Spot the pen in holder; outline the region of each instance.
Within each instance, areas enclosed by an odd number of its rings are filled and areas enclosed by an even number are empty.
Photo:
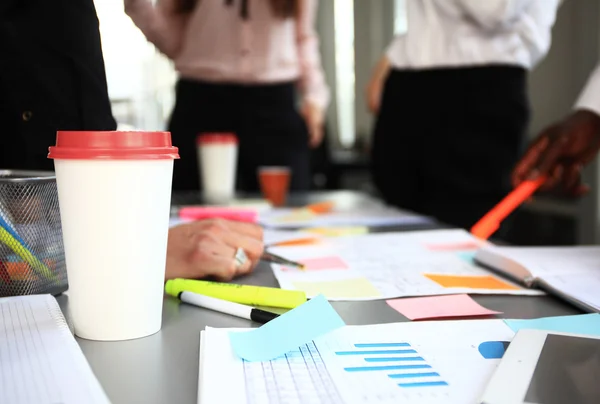
[[[54,172],[6,171],[0,170],[0,297],[44,293],[59,294],[67,289],[67,282],[58,199]]]

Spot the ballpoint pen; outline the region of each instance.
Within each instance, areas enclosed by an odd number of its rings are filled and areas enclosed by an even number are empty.
[[[261,257],[261,261],[269,262],[281,265],[291,266],[296,267],[302,270],[306,269],[305,268],[305,265],[298,262],[292,261],[274,254],[265,251]]]

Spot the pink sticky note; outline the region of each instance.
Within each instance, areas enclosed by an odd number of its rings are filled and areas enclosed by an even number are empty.
[[[436,244],[425,244],[425,248],[431,251],[456,251],[473,250],[477,250],[482,246],[476,242],[467,241],[465,242],[454,243]]]
[[[257,211],[249,209],[245,209],[221,207],[213,207],[192,206],[180,208],[179,217],[183,219],[200,220],[214,218],[220,218],[234,221],[249,222],[256,222],[258,215]]]
[[[332,256],[328,257],[321,257],[315,258],[303,259],[297,260],[305,266],[304,270],[307,271],[334,270],[343,270],[348,269],[347,264],[340,258],[336,256]],[[297,268],[292,269],[284,267],[283,270],[286,271],[298,271]]]
[[[499,314],[503,312],[493,311],[483,307],[476,302],[469,296],[464,293],[459,295],[449,295],[395,299],[386,301],[388,305],[411,320],[440,318],[479,316]]]

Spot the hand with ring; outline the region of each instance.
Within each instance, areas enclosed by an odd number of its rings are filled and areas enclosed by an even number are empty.
[[[258,263],[264,249],[262,228],[258,225],[218,219],[211,219],[180,225],[170,229],[167,250],[166,279],[181,278],[195,279],[210,277],[220,281],[228,281],[236,277],[250,273]]]

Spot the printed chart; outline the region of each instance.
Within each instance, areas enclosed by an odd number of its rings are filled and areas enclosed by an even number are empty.
[[[476,401],[502,355],[505,347],[515,334],[502,320],[476,320],[447,322],[400,323],[364,326],[346,326],[317,339],[278,359],[264,362],[246,362],[236,357],[231,351],[226,333],[232,329],[208,329],[203,332],[201,354],[201,403],[208,404],[215,402],[236,402],[252,404],[298,403],[349,404],[375,403],[379,404],[404,403],[471,403]],[[226,397],[221,394],[220,400],[238,400],[234,401],[211,401],[220,390],[216,383],[226,384]]]
[[[325,240],[318,245],[274,248],[270,250],[274,253],[305,264],[305,270],[276,265],[271,265],[281,288],[303,290],[309,296],[324,295],[330,300],[370,300],[399,297],[467,293],[529,295],[538,295],[544,292],[524,288],[475,265],[473,261],[474,252],[484,244],[465,231],[459,230],[443,230],[405,233],[384,233]]]

